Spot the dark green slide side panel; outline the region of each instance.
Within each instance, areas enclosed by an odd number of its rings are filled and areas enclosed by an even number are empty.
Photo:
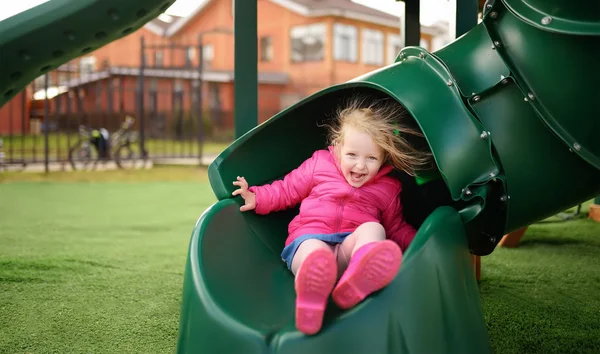
[[[84,54],[95,50],[110,42],[130,34],[169,8],[176,0],[149,0],[141,1],[119,0],[51,0],[45,3],[0,22],[0,107],[37,77],[57,68],[61,65]]]
[[[414,241],[405,254],[401,270],[394,281],[386,288],[374,294],[353,309],[343,312],[332,303],[329,304],[322,331],[314,336],[306,336],[294,328],[294,309],[295,295],[292,275],[279,257],[283,243],[275,250],[263,242],[257,233],[277,234],[283,241],[286,223],[273,223],[272,218],[239,211],[239,205],[230,198],[216,203],[201,216],[192,234],[185,274],[178,346],[177,353],[318,354],[344,353],[348,354],[421,353],[489,353],[490,349],[469,252],[466,246],[465,232],[460,216],[452,207],[439,207],[425,220]]]

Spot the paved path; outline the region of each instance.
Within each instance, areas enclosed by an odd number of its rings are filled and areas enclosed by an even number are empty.
[[[198,165],[198,158],[155,158],[148,161],[144,164],[140,161],[135,168],[151,168],[155,165],[182,165],[193,166]],[[34,163],[27,163],[26,166],[19,164],[0,166],[0,172],[5,171],[40,172],[45,172],[45,166],[44,162],[36,162]],[[53,162],[48,163],[48,168],[50,172],[59,171],[72,171],[71,165],[67,162]],[[113,160],[105,163],[99,163],[95,166],[95,170],[99,171],[116,170],[117,167]],[[208,166],[216,158],[216,154],[202,156],[202,165]],[[81,164],[76,168],[79,170],[83,170],[83,165]]]

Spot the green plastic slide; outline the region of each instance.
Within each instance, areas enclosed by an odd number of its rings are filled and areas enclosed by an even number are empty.
[[[217,203],[202,215],[193,232],[184,285],[179,352],[194,353],[242,353],[246,354],[271,353],[302,354],[357,353],[438,353],[452,350],[463,353],[489,353],[489,347],[470,255],[466,246],[465,230],[459,214],[451,207],[439,207],[425,221],[409,250],[405,254],[402,269],[397,278],[386,288],[349,311],[343,312],[330,303],[325,317],[323,330],[317,336],[305,336],[294,328],[294,302],[293,277],[279,256],[286,227],[292,213],[276,215],[276,223],[269,218],[240,212],[239,203],[229,198]]]
[[[123,37],[135,31],[171,6],[176,0],[146,0],[142,1],[106,0],[52,0],[0,22],[0,108],[34,79],[73,59],[97,49],[110,42]]]

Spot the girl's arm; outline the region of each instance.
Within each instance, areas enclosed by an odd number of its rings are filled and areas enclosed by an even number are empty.
[[[309,195],[314,183],[313,176],[314,169],[318,158],[317,151],[312,156],[312,157],[304,161],[300,166],[289,173],[281,180],[274,181],[273,183],[260,186],[254,186],[249,188],[250,191],[256,194],[256,205],[255,212],[258,214],[267,214],[271,212],[287,209],[296,205]]]

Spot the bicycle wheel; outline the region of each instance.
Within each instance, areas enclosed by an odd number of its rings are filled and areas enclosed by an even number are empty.
[[[83,141],[79,141],[69,149],[68,159],[71,166],[73,170],[79,170],[94,169],[97,164],[99,156],[98,156],[97,152],[89,142]]]
[[[116,148],[114,155],[115,162],[118,168],[123,169],[128,169],[139,168],[144,167],[145,163],[145,154],[140,153],[140,149],[138,144],[124,143]]]

